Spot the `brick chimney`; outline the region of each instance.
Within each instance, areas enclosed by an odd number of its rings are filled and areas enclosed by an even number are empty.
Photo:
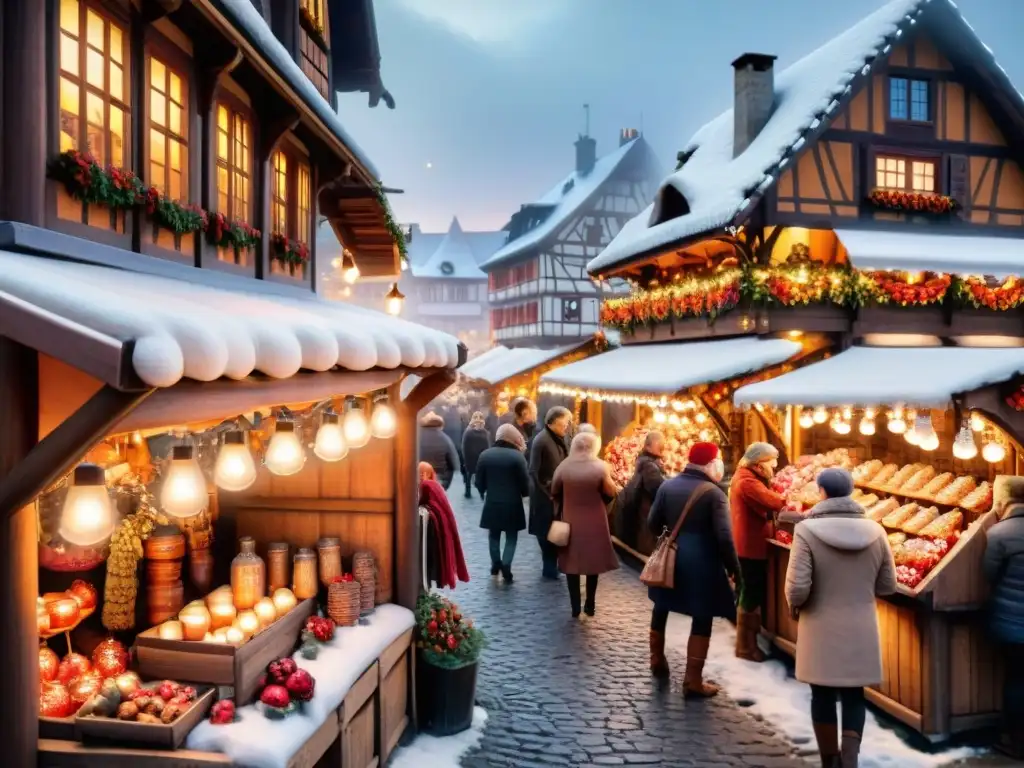
[[[734,79],[734,128],[733,157],[738,156],[744,152],[764,127],[771,116],[774,106],[774,62],[777,57],[770,55],[754,53],[746,53],[732,62],[735,74]]]
[[[596,140],[588,135],[580,134],[575,144],[576,154],[576,170],[579,176],[586,176],[592,171],[596,163]]]
[[[634,128],[624,128],[620,129],[619,146],[621,147],[639,137],[639,131]]]

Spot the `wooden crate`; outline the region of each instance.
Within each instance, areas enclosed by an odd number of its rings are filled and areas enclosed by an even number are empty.
[[[338,714],[340,726],[340,768],[375,768],[383,764],[377,746],[378,703],[380,664],[376,661],[356,682],[349,691],[344,700]]]
[[[170,724],[155,724],[126,721],[108,717],[75,717],[75,729],[78,739],[84,743],[92,741],[99,741],[116,744],[120,746],[141,745],[167,749],[179,749],[192,729],[203,719],[214,702],[215,691],[213,687],[201,692],[196,700],[190,708]]]
[[[380,702],[380,746],[381,762],[385,764],[401,738],[410,720],[409,715],[410,691],[414,661],[411,629],[391,644],[382,654],[379,660],[380,676],[379,690]]]
[[[151,628],[137,636],[135,646],[141,676],[153,679],[169,679],[234,687],[236,704],[243,705],[250,703],[254,698],[259,677],[271,661],[292,654],[305,621],[315,611],[315,600],[309,599],[299,602],[295,608],[268,628],[238,647],[226,644],[168,640],[159,637],[157,628]]]

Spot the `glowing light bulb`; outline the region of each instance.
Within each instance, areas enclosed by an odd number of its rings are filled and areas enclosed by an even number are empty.
[[[180,518],[189,518],[202,512],[207,508],[209,501],[205,478],[199,465],[194,456],[193,446],[181,445],[173,448],[171,460],[164,476],[160,497],[160,505],[167,514]]]
[[[852,408],[849,406],[844,406],[842,409],[842,419],[845,421],[850,421],[852,418]]]
[[[249,488],[255,481],[257,477],[257,471],[255,463],[246,443],[244,434],[240,431],[233,431],[226,434],[224,442],[219,451],[214,471],[214,480],[216,485],[223,490],[237,492]]]
[[[343,251],[343,256],[341,261],[342,275],[344,281],[350,285],[355,283],[360,278],[360,271],[354,260],[352,255],[347,249]]]
[[[920,439],[919,446],[923,451],[935,451],[939,446],[940,442],[936,433],[933,429],[928,432]]]
[[[830,425],[834,432],[841,435],[846,435],[850,433],[852,428],[850,422],[837,418],[832,421],[831,425]]]
[[[102,468],[94,464],[85,463],[75,468],[72,485],[68,487],[63,507],[59,529],[60,536],[69,543],[80,546],[93,546],[109,538],[115,526],[115,514],[105,482],[105,474]]]
[[[371,435],[364,412],[360,404],[354,400],[350,401],[348,410],[345,415],[343,423],[343,434],[351,448],[360,448],[367,444]]]
[[[348,453],[348,445],[339,422],[338,414],[328,411],[323,414],[322,422],[317,432],[314,447],[314,454],[323,461],[330,462],[341,461]]]
[[[818,406],[813,412],[812,419],[815,424],[824,424],[828,419],[828,411],[822,406]]]
[[[805,409],[801,411],[799,418],[799,424],[802,428],[807,429],[813,427],[814,423],[812,412],[809,410]]]
[[[971,413],[970,420],[971,429],[975,432],[982,432],[985,428],[985,421],[978,413]]]
[[[656,424],[663,424],[667,422],[667,416],[664,412],[659,410],[655,412],[653,418]]]
[[[974,439],[974,436],[969,424],[965,422],[961,427],[954,441],[952,448],[952,452],[955,458],[962,460],[969,460],[975,458],[978,453],[977,445]]]
[[[370,431],[373,437],[380,439],[389,439],[395,435],[397,428],[397,418],[394,410],[385,399],[381,399],[374,406],[370,421]]]
[[[397,316],[401,313],[405,298],[404,294],[400,292],[397,282],[392,284],[391,288],[385,296],[385,309],[387,313],[393,316]]]
[[[295,474],[303,468],[306,458],[305,452],[295,431],[295,423],[289,420],[278,420],[274,434],[268,444],[264,460],[269,472],[279,476],[286,476]]]
[[[990,463],[997,463],[1001,461],[1005,458],[1006,452],[1005,448],[1000,442],[994,441],[985,444],[982,449],[982,456],[984,460]]]
[[[917,446],[919,443],[919,436],[915,428],[910,428],[912,429],[907,429],[903,432],[903,436],[906,442],[911,445]]]
[[[869,417],[866,413],[859,423],[859,433],[866,436],[874,435],[876,432],[876,425],[873,416]]]

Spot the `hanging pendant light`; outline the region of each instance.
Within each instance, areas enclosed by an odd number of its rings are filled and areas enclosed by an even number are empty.
[[[970,423],[970,418],[965,418],[962,423],[954,441],[952,448],[952,452],[955,458],[962,460],[969,460],[975,458],[978,453],[978,449]]]
[[[876,432],[876,425],[873,412],[865,412],[859,424],[859,431],[861,435],[868,436],[874,435]]]
[[[808,409],[803,409],[800,414],[799,419],[799,424],[801,428],[808,429],[813,427],[814,421],[812,412]]]
[[[244,433],[238,429],[225,434],[224,442],[219,451],[214,471],[214,480],[216,485],[223,490],[234,492],[242,491],[250,487],[255,481],[257,477],[257,470],[252,456],[247,445]]]
[[[82,463],[73,472],[73,484],[68,487],[63,506],[58,534],[70,544],[87,547],[101,543],[110,537],[115,525],[115,513],[105,482],[105,473],[102,467],[89,463]]]
[[[180,518],[188,518],[207,510],[209,497],[206,487],[206,480],[194,455],[194,448],[190,445],[181,445],[173,447],[171,460],[164,476],[160,499],[160,505],[167,514]]]
[[[890,433],[897,434],[905,434],[907,430],[907,424],[902,407],[897,406],[888,413],[887,428]]]
[[[330,462],[340,461],[347,455],[349,449],[342,429],[339,422],[340,420],[338,414],[332,411],[327,411],[323,415],[321,424],[317,432],[314,447],[314,454],[323,461]]]
[[[975,432],[983,432],[985,429],[985,420],[979,413],[971,413],[970,420],[971,429]]]
[[[385,296],[385,309],[387,313],[393,316],[397,316],[401,313],[404,302],[405,296],[398,288],[398,282],[392,283],[391,288]]]
[[[287,419],[279,419],[276,424],[275,431],[267,447],[264,459],[265,464],[270,472],[279,476],[286,476],[295,474],[303,468],[306,458],[305,451],[295,430],[295,423]]]
[[[818,406],[813,412],[813,422],[816,424],[824,424],[828,419],[828,410],[823,406]]]
[[[1006,457],[1006,450],[1000,440],[996,437],[985,443],[982,449],[982,456],[984,460],[990,463],[999,463]]]
[[[397,417],[394,410],[389,403],[386,394],[379,394],[375,400],[370,422],[370,431],[373,437],[380,439],[389,439],[395,435],[397,428]]]
[[[346,412],[343,423],[343,430],[344,436],[350,448],[360,448],[366,445],[370,438],[370,430],[362,406],[354,397],[349,397],[346,404]]]
[[[360,270],[356,264],[353,256],[348,249],[344,249],[343,252],[341,267],[342,271],[343,280],[350,285],[356,283],[360,276]]]
[[[667,416],[664,411],[658,410],[653,413],[653,419],[656,424],[663,424],[667,422]]]

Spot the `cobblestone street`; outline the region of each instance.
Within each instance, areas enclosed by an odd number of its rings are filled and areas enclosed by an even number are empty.
[[[673,679],[670,686],[658,686],[648,674],[648,634],[650,602],[634,571],[624,568],[600,578],[595,618],[571,619],[565,581],[549,582],[540,579],[540,554],[535,538],[521,533],[513,568],[515,580],[511,586],[491,576],[486,533],[478,527],[482,501],[464,499],[462,481],[457,478],[450,491],[471,576],[471,584],[459,586],[452,596],[492,640],[481,665],[477,699],[489,716],[482,744],[463,759],[463,768],[638,765],[679,766],[808,766],[808,762],[795,756],[793,746],[724,695],[708,701],[684,701],[680,690],[684,658],[672,650]]]

